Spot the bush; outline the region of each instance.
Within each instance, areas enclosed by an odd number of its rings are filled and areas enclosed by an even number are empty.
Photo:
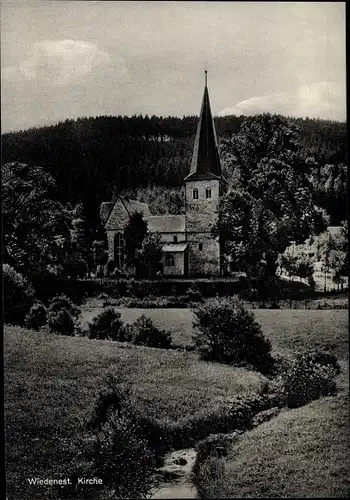
[[[271,347],[270,343],[264,336],[262,332],[261,327],[254,319],[253,314],[247,311],[242,304],[224,299],[211,299],[194,310],[195,316],[194,327],[196,332],[193,338],[194,344],[202,359],[207,360],[231,364],[249,364],[259,369],[263,370],[265,365],[270,363],[271,360],[269,354]]]
[[[138,429],[138,433],[142,439],[146,439],[149,445],[154,451],[157,456],[161,455],[168,449],[166,443],[166,426],[163,421],[158,420],[145,414],[144,409],[137,409],[137,400],[131,398],[130,388],[127,383],[128,375],[128,368],[124,366],[119,368],[119,372],[108,374],[105,378],[105,386],[101,391],[94,409],[93,415],[88,424],[89,429],[101,429],[112,413],[120,415],[124,412],[133,420]]]
[[[89,324],[89,339],[95,339],[106,340],[104,339],[124,341],[123,323],[121,319],[121,314],[112,307],[108,307],[100,313],[97,317],[93,318],[92,324]]]
[[[270,373],[267,374],[268,377],[273,380],[275,380],[273,378],[278,376],[285,372],[286,370],[290,368],[291,364],[291,359],[285,356],[275,352],[273,355]],[[271,380],[269,380],[268,384],[269,388],[269,393],[271,393]]]
[[[286,404],[290,408],[296,408],[307,404],[312,401],[324,396],[332,395],[336,393],[336,385],[334,379],[336,371],[330,364],[324,365],[314,362],[313,358],[306,355],[300,355],[297,359],[292,361],[287,369],[276,380],[276,384],[279,385],[279,389],[284,395]]]
[[[203,302],[202,294],[201,293],[198,287],[198,285],[194,284],[193,284],[191,288],[187,291],[187,300],[190,302]]]
[[[124,382],[124,377],[121,370],[115,374],[110,373],[105,376],[104,381],[104,385],[99,395],[95,405],[93,415],[89,423],[89,427],[93,429],[102,427],[106,423],[108,416],[111,412],[119,414],[124,406],[128,405],[130,394],[128,389],[123,382]]]
[[[221,433],[209,435],[207,438],[198,442],[195,448],[197,453],[194,469],[198,468],[210,455],[212,456],[214,455],[220,457],[226,456],[229,449],[232,444],[238,440],[241,433],[239,432],[234,432],[227,434]]]
[[[50,313],[54,313],[59,311],[64,310],[68,311],[73,318],[77,319],[81,312],[79,308],[75,305],[73,303],[68,297],[62,294],[57,296],[53,298],[49,306],[48,311]]]
[[[141,498],[149,494],[154,484],[153,474],[156,463],[156,459],[154,453],[147,443],[147,440],[141,437],[136,423],[124,413],[120,415],[112,413],[98,434],[93,453],[93,465],[94,475],[102,479],[104,488],[113,489],[116,498]]]
[[[109,260],[106,265],[106,269],[107,275],[108,277],[112,275],[115,270],[117,266],[116,262],[113,260]]]
[[[307,280],[311,291],[315,291],[316,287],[316,283],[314,278],[313,275],[309,275],[311,276],[308,276]]]
[[[34,302],[34,289],[23,275],[15,271],[16,270],[7,264],[3,264],[3,268],[4,312],[4,323],[23,325],[25,318]]]
[[[143,281],[138,281],[134,279],[130,279],[132,280],[129,280],[127,290],[128,288],[128,295],[132,297],[141,298],[141,299],[146,297],[152,294],[155,285],[152,282],[150,283]]]
[[[122,305],[129,308],[186,308],[190,307],[187,296],[183,296],[169,296],[157,297],[151,296],[147,298],[143,299],[133,298],[132,299],[122,298],[118,300],[118,305]]]
[[[159,329],[153,324],[152,320],[143,314],[133,323],[134,334],[133,339],[133,343],[137,345],[142,345],[150,347],[165,348],[171,348],[171,337],[170,333],[164,330]]]
[[[195,462],[192,471],[192,483],[198,488],[200,488],[201,482],[201,475],[206,462],[210,458],[216,457],[217,458],[221,458],[226,456],[232,444],[236,442],[239,438],[240,433],[235,432],[228,434],[217,434],[211,435],[205,439],[198,442],[195,448],[197,453]]]
[[[145,425],[136,413],[134,403],[130,398],[130,394],[125,382],[127,378],[124,368],[120,367],[119,372],[107,376],[105,380],[106,387],[103,388],[97,401],[93,418],[90,423],[90,429],[94,429],[97,434],[91,455],[92,463],[89,477],[100,477],[103,481],[103,489],[108,490],[114,490],[114,498],[144,498],[150,491],[154,484],[154,469],[156,465],[156,455],[153,449],[149,446],[148,439],[144,434]]]
[[[125,323],[127,324],[123,324],[123,325],[120,332],[120,341],[131,342],[133,342],[133,340],[135,333],[134,325],[129,323]]]
[[[224,498],[223,491],[227,490],[226,484],[228,475],[226,468],[226,462],[224,458],[220,458],[216,456],[209,456],[203,463],[196,474],[194,482],[197,489],[197,498]]]
[[[324,366],[331,366],[334,370],[337,375],[340,374],[341,369],[336,356],[330,352],[319,349],[314,349],[297,355],[297,359],[305,360],[305,362],[321,364],[319,365]]]
[[[75,328],[74,320],[72,315],[69,310],[65,309],[61,309],[56,311],[49,311],[47,318],[47,322],[50,330],[54,333],[62,335],[74,336]]]
[[[36,302],[31,308],[25,319],[25,323],[27,327],[36,330],[38,330],[46,324],[47,320],[47,310],[45,306],[40,302]]]
[[[216,407],[197,412],[196,414],[178,420],[167,427],[166,433],[169,446],[175,449],[187,448],[195,445],[201,440],[205,439],[211,434],[227,433],[231,431],[246,429],[250,427],[255,409],[254,405],[258,404],[255,400],[232,398],[219,403]]]

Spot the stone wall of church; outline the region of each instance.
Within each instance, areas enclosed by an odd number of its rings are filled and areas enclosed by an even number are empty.
[[[167,266],[166,263],[166,254],[164,254],[162,259],[163,269],[164,275],[173,276],[179,276],[184,274],[184,260],[185,256],[184,252],[174,252],[172,254],[174,258],[174,265],[172,266]]]
[[[175,232],[173,233],[159,233],[161,238],[161,243],[174,243],[174,237],[176,237],[178,243],[186,241],[186,236],[184,232]]]
[[[105,226],[105,230],[114,230],[115,232],[118,230],[123,230],[125,226],[129,221],[129,217],[127,212],[124,206],[120,200],[117,200],[114,206]]]
[[[108,246],[108,260],[114,260],[114,239],[115,235],[117,232],[121,232],[122,234],[122,231],[113,230],[110,230],[106,231]]]
[[[217,212],[219,201],[219,197],[220,181],[215,180],[185,181],[185,198],[186,220],[186,232],[209,232],[217,219]],[[211,198],[206,198],[206,189],[211,189]],[[198,199],[193,198],[193,192],[196,188],[198,191]]]
[[[187,240],[189,243],[189,275],[192,276],[203,275],[212,276],[216,276],[220,275],[220,246],[219,242],[213,239],[210,233],[197,233],[187,233]]]

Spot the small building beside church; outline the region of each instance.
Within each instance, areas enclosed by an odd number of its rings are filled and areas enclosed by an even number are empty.
[[[184,178],[185,192],[185,213],[180,215],[160,215],[152,214],[147,204],[137,201],[118,196],[115,202],[105,202],[101,204],[100,216],[107,234],[109,260],[114,260],[117,267],[121,270],[125,269],[124,258],[124,229],[131,215],[135,212],[142,213],[144,220],[147,221],[149,231],[159,233],[161,239],[163,253],[162,264],[164,275],[173,276],[220,276],[222,272],[221,265],[221,250],[218,238],[212,238],[211,229],[217,220],[220,198],[226,189],[226,182],[222,175],[215,126],[212,117],[208,90],[206,81],[189,174]]]

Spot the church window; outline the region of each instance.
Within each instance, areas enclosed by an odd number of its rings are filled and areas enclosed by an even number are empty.
[[[199,243],[198,247],[200,252],[201,251],[203,250],[203,244],[201,243]]]
[[[198,199],[198,189],[193,189],[193,199]]]
[[[206,188],[206,198],[211,198],[211,190],[210,188]]]
[[[114,238],[114,259],[117,267],[120,269],[123,267],[124,263],[124,239],[121,233],[116,233],[115,237]]]
[[[176,243],[178,242],[178,238],[177,235],[174,235],[173,238],[173,242]]]
[[[174,256],[171,254],[166,254],[166,257],[165,262],[166,266],[174,266]]]

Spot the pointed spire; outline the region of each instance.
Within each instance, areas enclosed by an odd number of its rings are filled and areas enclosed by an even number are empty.
[[[214,122],[212,117],[208,90],[207,85],[207,70],[205,70],[205,84],[200,116],[197,128],[190,171],[189,175],[184,180],[198,180],[221,179],[221,168]]]

